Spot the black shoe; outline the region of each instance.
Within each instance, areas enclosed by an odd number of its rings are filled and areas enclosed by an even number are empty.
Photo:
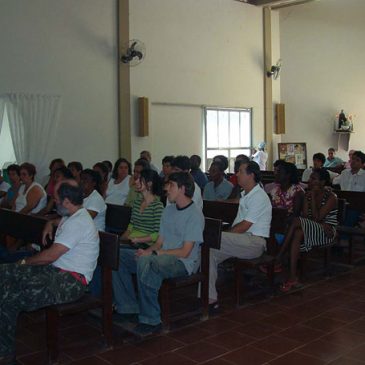
[[[124,324],[125,323],[132,323],[137,324],[138,322],[138,314],[136,313],[113,313],[113,320],[118,323]]]
[[[162,330],[162,326],[161,323],[157,325],[152,325],[141,323],[140,322],[137,326],[132,329],[132,333],[140,337],[143,337],[157,333],[158,333]]]
[[[210,304],[209,305],[209,315],[212,316],[220,314],[222,310],[221,309],[219,305],[218,301]]]

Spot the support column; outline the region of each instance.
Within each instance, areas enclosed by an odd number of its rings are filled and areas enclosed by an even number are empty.
[[[271,7],[264,7],[263,10],[264,41],[264,137],[267,144],[267,151],[269,155],[267,165],[267,169],[272,171],[273,165],[273,109],[272,86],[272,77],[267,77],[266,72],[271,69],[272,64],[271,23]]]
[[[119,157],[124,157],[130,161],[132,156],[131,145],[131,113],[130,102],[131,98],[130,93],[130,69],[128,65],[124,65],[120,62],[121,54],[121,45],[129,41],[129,0],[117,0],[117,14],[118,18],[117,22],[118,36],[117,41],[118,39],[118,147]]]

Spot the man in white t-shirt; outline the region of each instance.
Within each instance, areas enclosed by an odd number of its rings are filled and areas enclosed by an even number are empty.
[[[63,182],[55,188],[55,199],[59,213],[64,217],[57,222],[52,220],[46,224],[43,234],[45,243],[52,235],[54,223],[59,223],[55,236],[54,243],[48,248],[31,257],[22,260],[15,264],[6,264],[0,265],[0,363],[15,363],[15,334],[17,317],[20,312],[33,310],[54,304],[69,302],[76,300],[82,296],[88,283],[92,278],[99,253],[99,237],[93,221],[87,210],[82,207],[83,199],[83,194],[77,183]]]
[[[239,184],[244,190],[240,199],[238,213],[229,232],[222,233],[220,250],[214,249],[210,249],[209,280],[209,301],[212,304],[217,302],[217,293],[216,289],[217,271],[218,264],[232,257],[251,259],[261,256],[266,249],[266,239],[270,234],[270,229],[272,214],[272,206],[269,197],[259,184],[261,179],[260,168],[253,160],[246,164],[243,160],[237,174]]]

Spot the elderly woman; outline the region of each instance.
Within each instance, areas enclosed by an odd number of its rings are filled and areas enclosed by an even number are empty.
[[[20,167],[20,177],[23,184],[20,186],[13,205],[12,209],[18,212],[26,214],[33,213],[37,213],[45,207],[47,202],[47,195],[45,191],[42,186],[34,181],[36,173],[36,169],[34,165],[29,163],[23,163]]]
[[[114,166],[112,177],[108,183],[108,187],[106,191],[106,203],[118,205],[124,205],[129,191],[129,183],[131,172],[131,167],[130,162],[123,158],[119,158],[116,162]]]
[[[323,169],[314,169],[309,180],[309,190],[305,195],[304,203],[302,213],[300,217],[294,219],[287,233],[282,247],[277,258],[280,260],[285,251],[290,247],[290,275],[287,281],[282,285],[281,290],[285,292],[290,290],[298,284],[297,271],[297,263],[301,251],[309,252],[314,247],[326,245],[333,242],[336,233],[337,217],[337,196],[326,186],[330,184],[330,178],[328,172]]]

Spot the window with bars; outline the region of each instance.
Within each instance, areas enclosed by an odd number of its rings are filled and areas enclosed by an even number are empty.
[[[236,109],[220,108],[205,108],[205,167],[207,171],[215,155],[226,155],[229,161],[229,172],[234,172],[234,162],[236,155],[243,154],[250,156],[252,143],[252,110],[249,108]]]

